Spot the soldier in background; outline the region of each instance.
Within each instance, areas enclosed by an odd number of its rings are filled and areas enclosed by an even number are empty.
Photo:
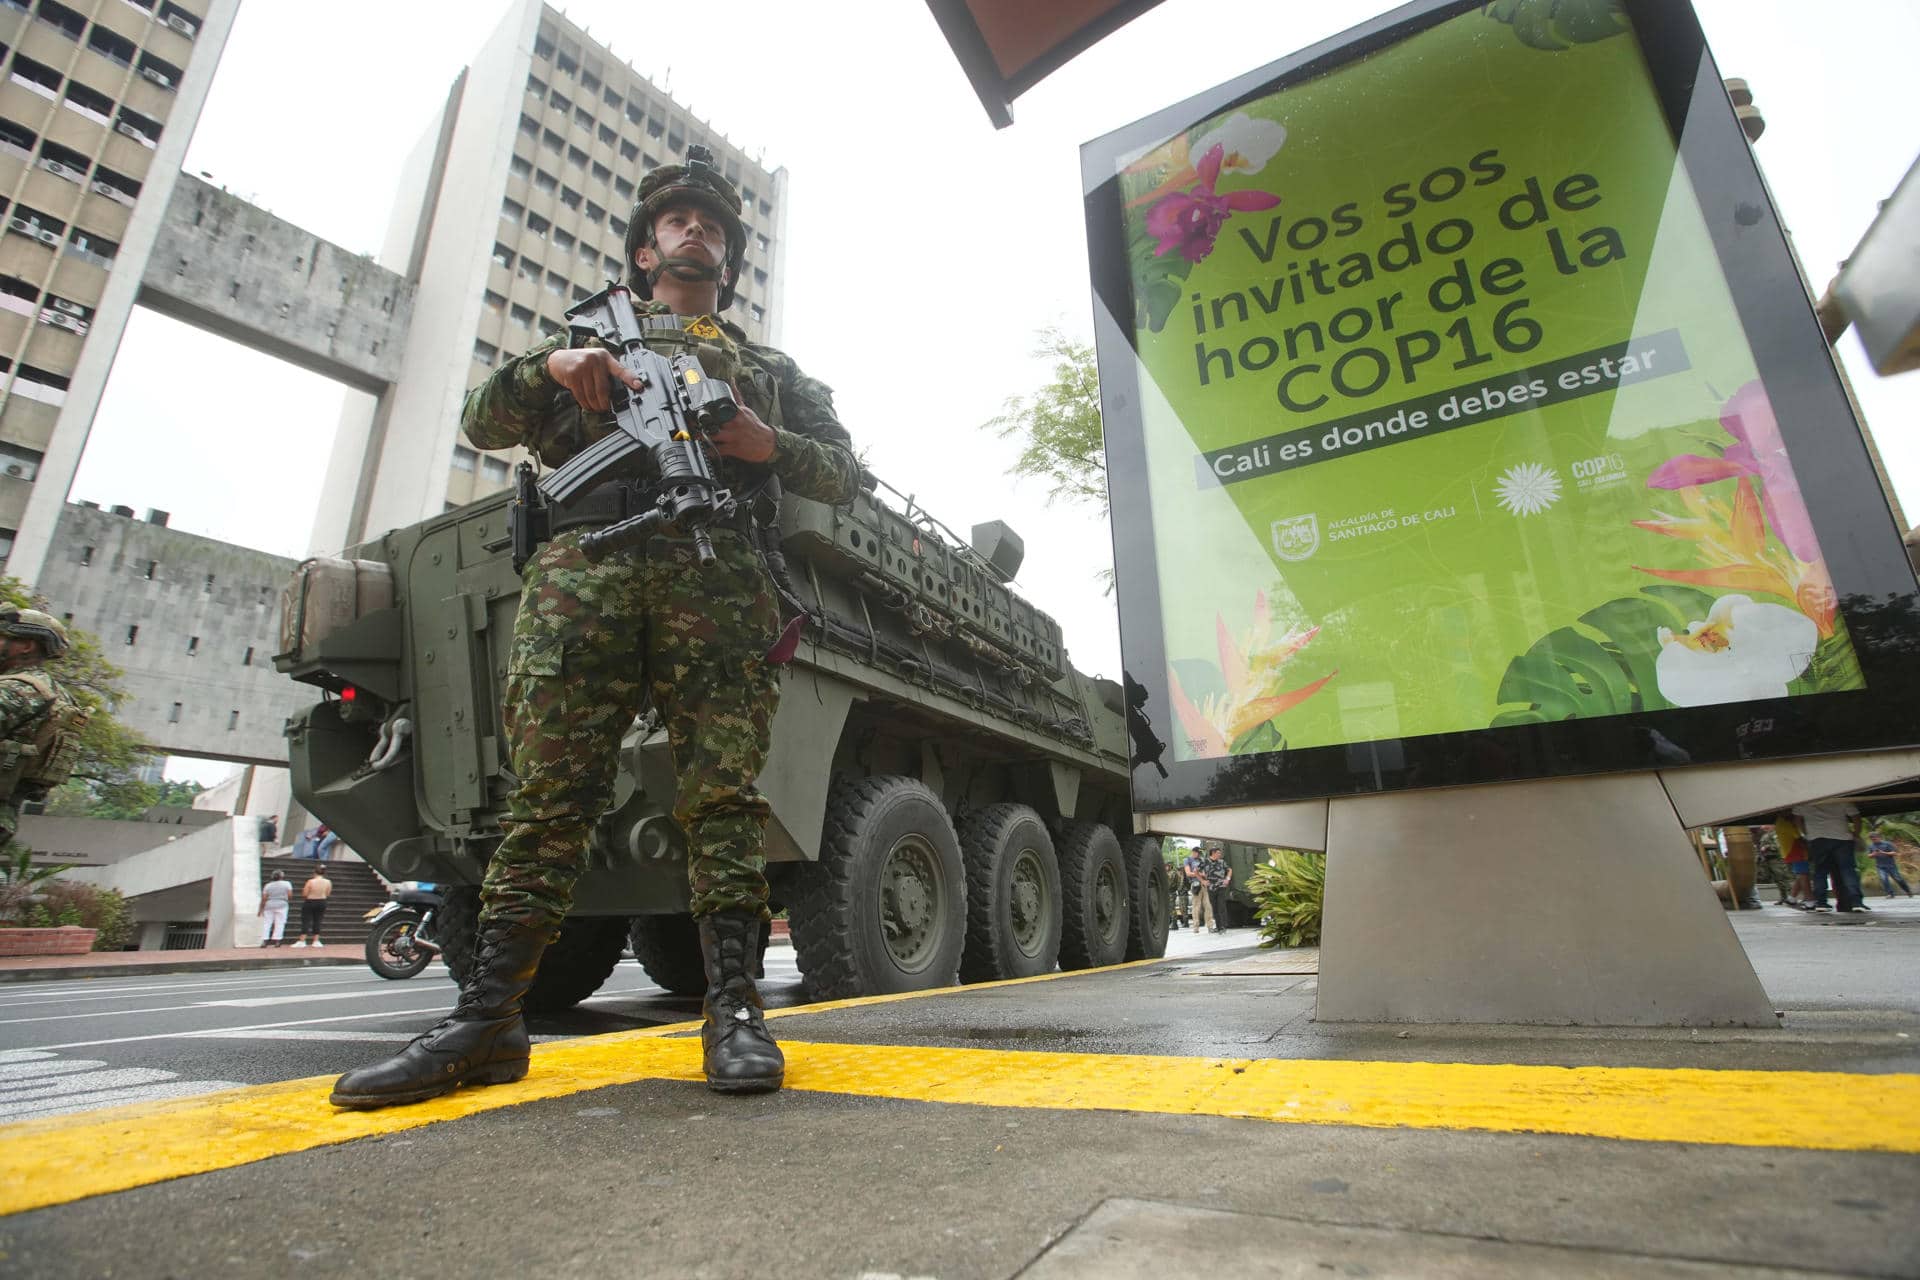
[[[42,611],[9,607],[0,610],[0,847],[10,841],[18,828],[20,803],[45,799],[47,792],[67,779],[79,749],[79,735],[89,715],[43,666],[66,651],[70,640],[62,623]]]
[[[739,196],[697,145],[684,164],[658,168],[643,178],[627,234],[628,283],[654,349],[695,353],[708,377],[731,383],[741,412],[709,436],[720,483],[742,499],[738,519],[710,527],[716,561],[702,566],[689,539],[669,535],[594,563],[579,549],[580,536],[649,506],[653,487],[644,471],[603,484],[553,510],[551,539],[526,566],[511,650],[503,720],[516,784],[483,888],[477,954],[453,1014],[390,1060],[343,1075],[331,1096],[337,1106],[374,1107],[438,1097],[464,1083],[505,1083],[526,1074],[529,1049],[520,1007],[543,952],[566,914],[592,829],[609,802],[621,738],[649,700],[669,734],[678,777],[674,816],[687,835],[693,906],[706,970],[704,1069],[710,1089],[760,1093],[783,1083],[784,1058],[766,1030],[755,983],[762,924],[769,917],[763,848],[769,807],[753,786],[766,757],[778,691],[778,663],[791,655],[792,634],[782,640],[775,590],[747,523],[781,485],[824,503],[851,502],[861,475],[826,388],[779,351],[749,343],[740,329],[713,318],[730,303],[747,246]],[[639,385],[609,351],[558,335],[503,363],[465,402],[462,425],[469,442],[483,451],[524,445],[554,468],[615,428],[609,413],[614,382]]]

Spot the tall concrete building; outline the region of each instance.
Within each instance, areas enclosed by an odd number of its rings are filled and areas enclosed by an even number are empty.
[[[689,144],[705,143],[744,196],[748,251],[731,317],[755,340],[778,342],[786,172],[767,169],[541,0],[520,0],[462,74],[408,165],[380,262],[416,286],[399,377],[369,405],[349,405],[338,433],[312,542],[316,551],[333,550],[505,488],[520,449],[482,456],[458,441],[457,418],[462,397],[499,362],[563,327],[565,310],[623,274],[623,244],[637,183],[647,170],[682,159]]]
[[[14,575],[37,582],[113,361],[239,0],[0,0],[0,48],[7,76],[0,84],[0,189],[6,197],[0,232],[0,551]]]

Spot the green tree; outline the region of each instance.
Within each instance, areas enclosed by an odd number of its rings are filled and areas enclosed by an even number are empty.
[[[91,816],[136,817],[154,802],[155,789],[137,778],[134,771],[146,762],[151,753],[114,716],[127,697],[122,670],[105,659],[97,639],[89,633],[69,626],[69,650],[47,665],[50,672],[92,715],[82,738],[82,749],[70,781],[48,797],[48,812]],[[50,604],[12,577],[0,577],[0,603],[52,612]]]
[[[1001,414],[984,424],[1004,438],[1017,438],[1022,444],[1022,453],[1011,470],[1014,475],[1042,480],[1049,486],[1049,499],[1091,504],[1104,515],[1108,508],[1098,376],[1092,347],[1069,337],[1056,326],[1039,331],[1035,357],[1052,361],[1052,379],[1030,394],[1008,398]]]

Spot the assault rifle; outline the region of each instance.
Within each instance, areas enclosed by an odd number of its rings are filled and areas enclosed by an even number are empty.
[[[652,508],[581,538],[580,546],[589,559],[598,561],[617,549],[641,543],[666,526],[689,535],[703,564],[715,559],[707,526],[731,517],[735,505],[732,493],[718,486],[696,432],[714,429],[732,419],[739,409],[726,383],[709,380],[692,354],[663,355],[644,346],[644,324],[625,285],[612,284],[567,312],[574,336],[598,339],[641,384],[637,391],[616,380],[610,389],[616,430],[586,448],[538,482],[541,494],[550,502],[561,503],[596,484],[609,470],[641,449],[651,451],[660,488]]]

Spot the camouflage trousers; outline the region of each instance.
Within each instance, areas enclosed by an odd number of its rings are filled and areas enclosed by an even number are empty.
[[[725,529],[712,531],[716,562],[701,566],[690,543],[656,539],[647,552],[618,553],[595,565],[578,549],[579,530],[558,534],[527,564],[512,643],[502,721],[516,784],[502,822],[505,837],[489,865],[482,891],[482,917],[536,925],[556,924],[567,912],[593,827],[611,800],[621,741],[649,695],[669,735],[678,780],[672,814],[687,837],[693,914],[737,909],[768,916],[764,845],[769,807],[754,785],[766,758],[779,689],[778,672],[763,659],[779,630],[778,609],[763,564],[744,536]]]

